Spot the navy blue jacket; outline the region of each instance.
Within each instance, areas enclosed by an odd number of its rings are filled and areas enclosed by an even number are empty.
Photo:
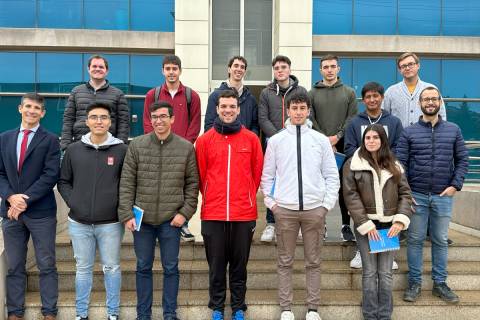
[[[244,85],[242,94],[239,98],[240,110],[240,120],[243,125],[248,129],[253,132],[258,136],[259,135],[258,116],[258,111],[257,102],[254,96],[250,92],[248,88]],[[210,95],[208,101],[207,108],[204,121],[204,130],[205,132],[210,129],[213,125],[215,119],[218,115],[216,109],[219,95],[221,91],[230,89],[226,82],[222,82],[219,88],[215,89]]]
[[[22,167],[22,171],[18,174],[16,148],[19,129],[10,130],[0,134],[0,196],[2,199],[0,211],[1,216],[7,217],[7,212],[10,205],[6,199],[13,194],[26,194],[30,198],[26,200],[27,208],[24,214],[31,218],[42,218],[56,215],[56,203],[53,189],[59,178],[60,166],[60,151],[59,140],[57,136],[47,131],[40,126],[34,136],[28,147]]]
[[[405,128],[398,142],[396,153],[397,157],[403,165],[406,171],[406,175],[412,191],[424,194],[432,193],[439,194],[447,187],[452,186],[459,191],[462,189],[464,178],[468,170],[468,154],[460,128],[456,124],[443,120],[439,116],[439,120],[432,129],[431,122],[425,122],[421,119],[413,125]]]
[[[344,142],[344,152],[347,158],[351,157],[357,149],[361,146],[363,133],[366,127],[370,125],[370,121],[366,112],[362,112],[351,119],[351,120],[345,131]],[[392,115],[384,109],[380,118],[377,123],[385,127],[387,134],[391,151],[394,152],[399,138],[403,130],[401,120],[397,117]],[[370,119],[374,122],[378,119]]]

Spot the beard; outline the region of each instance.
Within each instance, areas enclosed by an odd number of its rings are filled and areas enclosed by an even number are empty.
[[[440,109],[440,105],[438,106],[437,106],[432,110],[434,111],[428,111],[426,107],[421,106],[422,113],[425,115],[430,116],[434,116],[438,113]]]

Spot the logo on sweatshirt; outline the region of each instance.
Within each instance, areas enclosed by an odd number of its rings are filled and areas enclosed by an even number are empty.
[[[114,158],[113,156],[109,156],[107,159],[107,163],[109,166],[113,166],[114,164]]]

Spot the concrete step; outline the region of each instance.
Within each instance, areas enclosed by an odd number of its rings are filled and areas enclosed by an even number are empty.
[[[449,247],[449,261],[476,261],[480,262],[480,238],[468,235],[454,230],[450,230],[449,237],[454,241],[453,245]],[[355,247],[355,243],[341,241],[339,237],[335,237],[332,235],[325,241],[322,250],[322,258],[326,260],[349,260],[353,258]],[[252,246],[250,254],[250,260],[255,260],[276,259],[276,248],[275,243],[263,243],[258,240],[262,231],[257,229]],[[205,251],[203,242],[198,241],[196,242],[181,242],[180,260],[205,260]],[[56,251],[57,257],[57,261],[73,261],[73,252],[69,236],[67,231],[63,231],[57,235],[57,246]],[[124,259],[135,259],[135,255],[133,247],[133,238],[131,232],[126,231],[121,251],[121,257]],[[431,261],[431,242],[425,241],[424,257],[425,261]],[[303,259],[303,243],[298,241],[296,251],[296,259]],[[406,249],[403,244],[401,249],[397,254],[396,259],[400,261],[406,261]]]
[[[432,320],[444,319],[449,320],[477,319],[480,311],[480,291],[459,291],[455,292],[460,296],[460,303],[454,306],[446,304],[437,297],[433,297],[429,291],[424,290],[419,300],[415,303],[407,303],[402,300],[403,291],[394,291],[394,309],[393,320],[409,320],[413,319]],[[323,320],[337,320],[341,319],[356,320],[362,319],[360,303],[361,303],[361,290],[322,290],[321,303],[319,307],[319,312]],[[279,310],[276,290],[249,290],[247,292],[247,319],[264,320],[279,319]],[[178,300],[178,316],[183,320],[197,320],[210,319],[211,310],[207,309],[208,299],[208,290],[180,290]],[[60,311],[56,320],[70,320],[75,318],[75,292],[65,291],[60,293],[58,306]],[[121,304],[121,319],[135,319],[136,313],[136,293],[132,291],[122,291]],[[90,319],[105,319],[105,293],[101,291],[94,291],[91,296]],[[29,292],[26,299],[26,319],[40,319],[40,298],[37,292]],[[298,319],[304,319],[306,308],[304,304],[305,290],[294,290],[293,311]],[[161,298],[161,291],[155,291],[153,303],[153,319],[162,319]],[[230,319],[230,309],[226,308],[226,319]]]
[[[334,260],[327,260],[322,262],[322,267],[321,289],[352,289],[356,290],[361,288],[361,270],[351,269],[348,261]],[[480,262],[465,262],[451,261],[448,266],[449,275],[448,280],[449,285],[455,290],[480,290]],[[252,289],[277,289],[276,263],[271,260],[255,260],[248,263],[248,287]],[[179,267],[180,271],[180,289],[191,290],[208,288],[208,266],[206,260],[200,261],[195,260],[191,261],[180,261]],[[73,291],[75,284],[75,262],[58,262],[59,282],[59,291]],[[122,290],[135,290],[136,286],[135,276],[136,260],[123,260],[122,265]],[[305,288],[305,271],[303,261],[295,261],[292,278],[294,289],[300,289]],[[407,283],[407,264],[400,261],[399,268],[394,274],[394,290],[405,290]],[[28,291],[39,291],[38,277],[39,273],[35,266],[28,270]],[[155,261],[153,270],[154,278],[154,290],[162,289],[162,270],[159,261]],[[100,265],[96,264],[94,274],[94,290],[101,290],[103,286],[103,275]],[[427,288],[431,288],[431,262],[426,262],[424,266],[424,273],[423,282]]]

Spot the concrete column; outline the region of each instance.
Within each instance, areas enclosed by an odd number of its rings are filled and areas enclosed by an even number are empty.
[[[300,84],[310,90],[312,78],[311,74],[312,62],[312,24],[313,0],[298,0],[294,1],[288,0],[275,0],[275,12],[274,35],[275,38],[274,55],[280,54],[288,56],[292,62],[292,74],[298,77]]]

